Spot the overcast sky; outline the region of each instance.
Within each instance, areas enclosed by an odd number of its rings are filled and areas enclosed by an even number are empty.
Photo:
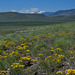
[[[74,9],[75,7],[75,0],[0,0],[0,12],[6,12],[10,11],[15,12],[28,13],[40,12],[39,13],[46,11],[53,12],[54,11],[61,10]]]

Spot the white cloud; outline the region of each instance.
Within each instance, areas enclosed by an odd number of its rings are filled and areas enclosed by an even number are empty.
[[[38,8],[31,8],[30,11],[36,12],[37,10],[38,12]]]
[[[23,13],[34,13],[38,11],[38,8],[34,8],[26,9],[24,8],[18,12]]]
[[[21,13],[25,13],[26,8],[25,10],[25,8],[22,8],[24,9],[17,11]]]
[[[27,9],[23,8],[22,10],[11,10],[11,12],[15,12],[24,13],[34,13],[38,12],[38,8],[33,8]]]
[[[11,10],[11,12],[17,12],[17,10]]]
[[[40,11],[37,13],[41,14],[39,13],[44,13],[46,11]]]

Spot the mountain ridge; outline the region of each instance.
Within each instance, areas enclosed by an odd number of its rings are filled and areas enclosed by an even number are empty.
[[[0,22],[26,22],[26,21],[72,21],[72,20],[75,21],[75,9],[71,9],[71,10],[60,10],[56,12],[53,12],[53,13],[51,12],[51,13],[48,12],[47,13],[44,12],[45,13],[45,15],[44,14],[37,14],[37,13],[31,14],[29,13],[28,15],[27,13],[18,13],[18,12],[0,12]],[[51,16],[46,16],[47,14],[48,13],[49,15],[51,15]],[[72,11],[73,11],[73,12]],[[52,15],[51,15],[52,14]],[[65,14],[65,15],[64,15]]]
[[[65,15],[75,15],[75,9],[71,9],[67,10],[59,10],[55,12],[45,12],[40,14],[43,14],[47,16],[52,16]]]

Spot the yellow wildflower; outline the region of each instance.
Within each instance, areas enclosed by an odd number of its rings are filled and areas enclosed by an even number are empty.
[[[44,56],[44,54],[40,53],[39,52],[38,56]]]
[[[75,74],[75,70],[73,69],[68,69],[65,71],[66,75],[73,74]]]
[[[31,50],[26,50],[28,52]]]
[[[49,56],[45,58],[45,61],[52,57],[53,56]]]
[[[32,62],[37,61],[38,61],[38,59],[31,59],[31,61],[34,61]]]
[[[62,74],[62,71],[57,71],[56,74]]]

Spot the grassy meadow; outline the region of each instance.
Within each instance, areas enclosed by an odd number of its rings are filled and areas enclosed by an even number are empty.
[[[1,22],[0,25],[0,75],[75,75],[75,22]]]

